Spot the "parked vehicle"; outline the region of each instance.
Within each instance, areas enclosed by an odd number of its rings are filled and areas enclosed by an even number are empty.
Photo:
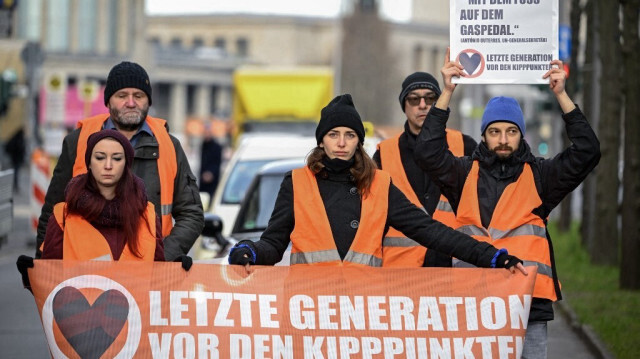
[[[299,159],[301,162],[316,144],[315,137],[279,133],[275,134],[247,134],[243,136],[236,150],[224,170],[214,196],[210,212],[219,215],[228,228],[223,229],[223,235],[228,236],[246,191],[254,176],[262,166],[270,162],[283,159]]]
[[[247,240],[257,241],[262,233],[266,228],[275,204],[276,199],[284,176],[287,172],[305,165],[302,159],[276,161],[266,164],[258,171],[250,185],[242,202],[235,223],[231,226],[230,235],[227,239],[234,244],[242,240]],[[205,221],[205,225],[195,257],[197,259],[207,259],[214,258],[218,250],[216,236],[222,235],[222,229],[226,224],[216,215],[209,213]],[[289,265],[289,249],[288,249],[279,265]],[[215,262],[227,265],[227,253]]]
[[[333,71],[330,67],[314,66],[296,66],[292,67],[258,66],[243,66],[235,70],[233,76],[233,108],[231,117],[234,124],[234,140],[244,133],[256,132],[281,132],[296,133],[313,136],[322,108],[333,99]]]

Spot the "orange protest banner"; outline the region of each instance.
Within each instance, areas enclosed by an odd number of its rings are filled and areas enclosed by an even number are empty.
[[[155,263],[37,260],[28,275],[52,355],[56,358],[413,358],[518,358],[521,352],[536,272],[534,267],[528,267],[529,275],[513,274],[504,269],[414,268],[409,269],[332,267],[271,267],[253,266],[249,275],[243,267],[195,263],[188,273],[177,263]]]

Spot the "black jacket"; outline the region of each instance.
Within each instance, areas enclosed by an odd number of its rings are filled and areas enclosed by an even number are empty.
[[[170,135],[173,144],[176,152],[177,168],[177,173],[174,183],[174,189],[172,215],[175,221],[174,226],[170,234],[163,239],[166,260],[171,261],[188,252],[204,227],[204,221],[203,210],[195,177],[191,171],[188,161],[179,141],[175,137]],[[47,192],[38,224],[37,237],[36,258],[39,258],[41,254],[38,248],[44,239],[48,221],[52,213],[53,207],[56,203],[64,201],[64,191],[72,176],[77,150],[80,129],[76,129],[66,136]],[[157,156],[159,145],[156,138],[142,131],[136,145],[132,171],[144,181],[148,200],[154,204],[157,216],[161,217],[160,194],[160,181],[157,164]]]
[[[391,184],[389,191],[389,202],[385,234],[390,224],[423,245],[451,256],[465,257],[482,267],[489,267],[492,258],[497,251],[494,247],[486,243],[479,242],[448,227],[433,219],[411,203],[398,188]],[[326,169],[316,175],[319,189],[339,254],[344,258],[355,236],[360,219],[361,205],[361,198],[350,174],[346,171],[335,173]],[[287,173],[282,183],[271,218],[259,241],[255,242],[256,252],[256,265],[271,265],[280,261],[290,241],[290,236],[295,224],[293,204],[293,185],[291,173]]]
[[[478,195],[482,225],[486,228],[489,224],[496,205],[505,187],[516,180],[522,171],[525,162],[530,164],[542,204],[534,213],[546,221],[549,214],[561,201],[565,196],[576,188],[596,166],[600,158],[599,141],[579,108],[562,115],[568,136],[573,144],[550,160],[533,156],[526,141],[522,140],[519,147],[510,158],[502,161],[481,142],[471,156],[456,158],[447,151],[442,151],[446,144],[445,127],[450,112],[432,107],[425,122],[416,144],[416,158],[420,166],[427,172],[449,200],[453,210],[457,211],[465,181],[475,159],[479,161]],[[553,311],[550,301],[534,297],[529,320],[553,320]],[[554,276],[557,279],[552,252],[551,254]]]
[[[441,193],[440,189],[420,167],[416,162],[414,154],[417,135],[412,134],[409,128],[408,122],[405,122],[404,131],[400,136],[398,145],[402,164],[409,182],[414,192],[427,212],[432,216],[439,201]],[[423,266],[438,267],[451,267],[451,257],[435,251],[428,251],[424,261]],[[464,150],[464,155],[471,155],[477,144],[470,136],[463,134]],[[382,166],[379,149],[373,154],[373,159],[379,168],[385,170]]]

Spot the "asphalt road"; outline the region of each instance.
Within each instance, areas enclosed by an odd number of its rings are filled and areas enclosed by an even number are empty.
[[[0,249],[0,319],[0,358],[43,358],[50,357],[44,334],[35,302],[29,291],[23,289],[19,274],[15,264],[16,258],[21,254],[33,255],[35,251],[35,239],[29,224],[30,211],[28,193],[28,170],[23,170],[22,175],[22,190],[14,196],[14,223],[13,230],[7,241]],[[549,347],[548,358],[577,358],[588,359],[601,357],[592,352],[588,343],[583,340],[572,328],[566,317],[556,310],[556,319],[549,323],[548,335],[549,341]]]

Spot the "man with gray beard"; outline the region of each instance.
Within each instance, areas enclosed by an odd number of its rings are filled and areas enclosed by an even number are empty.
[[[148,116],[148,110],[152,103],[152,90],[148,75],[140,65],[130,62],[122,62],[112,68],[108,76],[104,94],[104,103],[110,112],[79,121],[77,128],[64,138],[61,155],[58,160],[45,198],[38,224],[36,258],[40,257],[42,244],[50,215],[55,204],[64,201],[65,188],[72,177],[87,172],[84,160],[89,135],[103,129],[116,129],[129,139],[135,150],[135,154],[132,169],[134,174],[143,179],[146,189],[148,200],[154,204],[156,213],[161,220],[165,257],[167,261],[181,260],[184,267],[190,266],[191,261],[186,255],[204,227],[203,211],[196,179],[191,170],[185,154],[179,141],[170,134],[165,120]]]

